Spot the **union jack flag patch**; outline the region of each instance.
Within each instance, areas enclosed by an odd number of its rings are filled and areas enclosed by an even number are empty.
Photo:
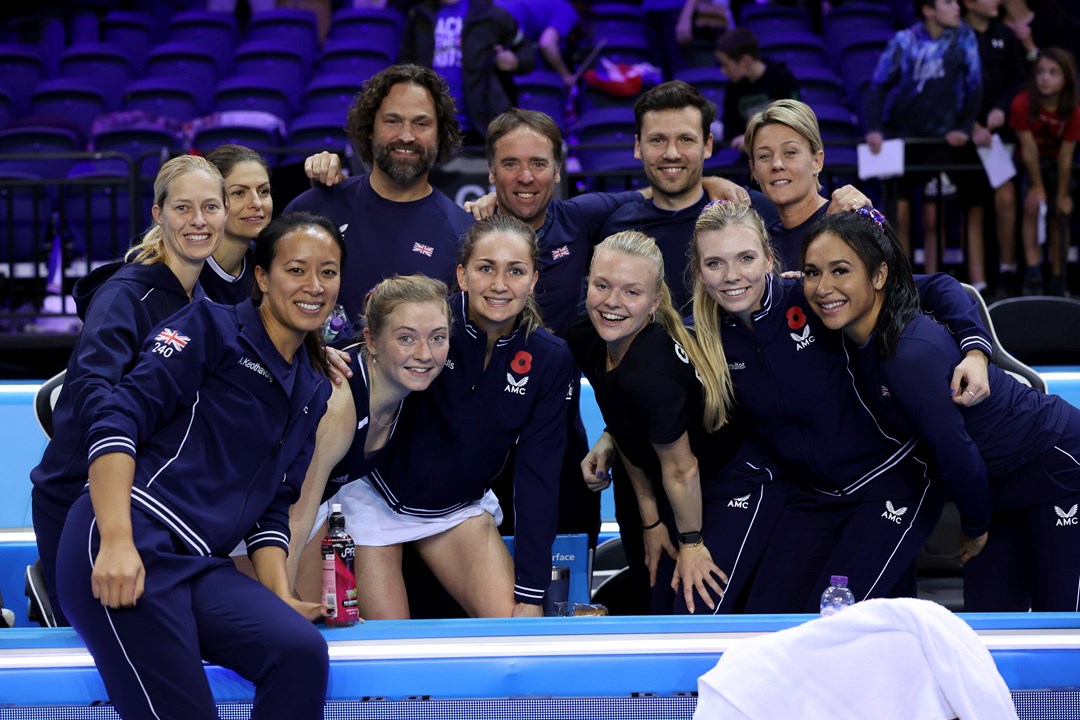
[[[434,248],[430,246],[425,245],[415,241],[411,251],[422,254],[430,258],[433,254]]]
[[[552,259],[557,260],[561,258],[568,257],[570,253],[570,251],[567,245],[562,246],[551,251]]]
[[[190,340],[189,336],[184,336],[175,331],[165,327],[156,337],[155,341],[160,342],[166,346],[172,346],[178,351],[182,351]]]

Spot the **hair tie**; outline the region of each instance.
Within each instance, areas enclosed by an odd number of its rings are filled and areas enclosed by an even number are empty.
[[[713,200],[707,203],[702,209],[700,215],[702,215],[709,210],[714,207],[728,203],[735,204],[733,201],[726,199],[720,199],[716,200]]]
[[[872,207],[862,207],[855,210],[854,212],[867,218],[873,222],[881,228],[882,228],[885,221],[884,216],[877,210]]]

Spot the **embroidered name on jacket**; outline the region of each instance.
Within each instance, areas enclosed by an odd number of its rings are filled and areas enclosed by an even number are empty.
[[[269,381],[273,383],[273,379],[270,373],[259,363],[250,359],[245,356],[240,358],[238,364],[263,376]]]

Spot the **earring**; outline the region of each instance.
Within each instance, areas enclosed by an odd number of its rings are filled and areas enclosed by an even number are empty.
[[[652,324],[655,320],[655,312],[651,312],[648,317],[648,322]]]

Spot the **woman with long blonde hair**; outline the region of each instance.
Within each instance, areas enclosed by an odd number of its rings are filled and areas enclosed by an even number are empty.
[[[588,276],[586,302],[588,317],[573,328],[568,342],[593,390],[636,495],[642,522],[646,564],[653,589],[653,613],[734,612],[784,504],[785,488],[756,446],[744,445],[746,427],[740,413],[732,407],[731,376],[721,347],[702,349],[673,306],[664,278],[663,255],[653,239],[638,231],[623,231],[607,237],[595,250]],[[606,463],[596,449],[585,463],[587,483],[596,484],[594,462]]]

